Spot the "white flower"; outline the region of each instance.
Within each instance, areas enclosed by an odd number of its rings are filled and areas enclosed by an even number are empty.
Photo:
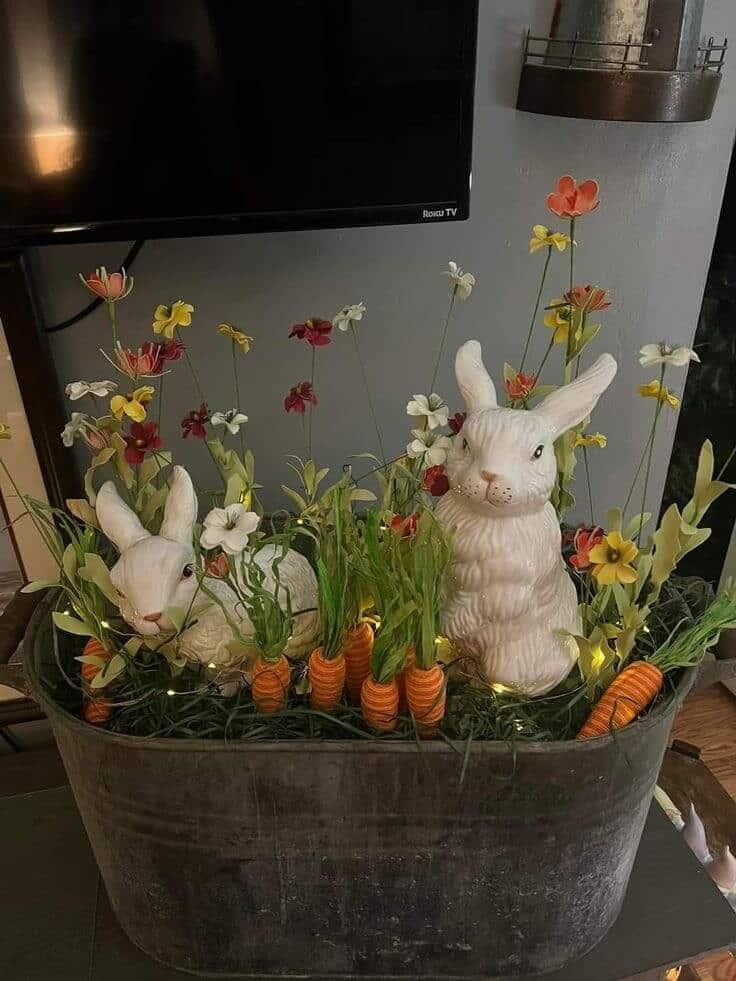
[[[200,543],[206,550],[220,546],[228,555],[238,555],[247,547],[249,536],[258,526],[260,519],[256,513],[247,510],[243,504],[236,503],[223,508],[213,508],[204,519],[204,528],[200,538]]]
[[[433,392],[429,397],[416,393],[407,405],[407,414],[411,416],[421,416],[426,417],[429,429],[434,429],[448,424],[449,408],[441,397]]]
[[[407,445],[407,455],[413,459],[421,459],[424,467],[444,464],[449,450],[452,444],[451,439],[446,436],[439,436],[427,430],[416,429],[411,431],[415,439]]]
[[[212,425],[217,426],[224,425],[232,435],[238,434],[242,425],[248,421],[248,417],[235,408],[222,412],[216,412],[212,414],[210,421]]]
[[[83,413],[73,412],[69,421],[65,426],[61,433],[61,438],[64,446],[72,448],[75,438],[83,432],[87,416]]]
[[[354,324],[361,321],[364,313],[366,312],[365,302],[361,301],[359,303],[343,307],[332,319],[332,324],[343,332],[347,332]]]
[[[455,292],[460,299],[465,300],[470,296],[473,287],[476,283],[475,277],[469,273],[464,273],[462,269],[453,261],[449,261],[449,270],[444,273],[450,280],[450,293]]]
[[[92,395],[98,397],[105,397],[117,389],[117,384],[108,380],[89,383],[85,381],[78,381],[68,384],[65,389],[66,394],[70,400],[75,401],[87,395]]]
[[[693,350],[685,346],[675,347],[665,343],[647,344],[641,348],[639,361],[641,365],[648,366],[658,364],[667,364],[678,367],[685,367],[690,361],[701,362],[698,354]]]

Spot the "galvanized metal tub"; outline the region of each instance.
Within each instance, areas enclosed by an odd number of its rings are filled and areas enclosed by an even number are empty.
[[[38,610],[25,641],[25,664],[34,692],[49,716],[112,907],[130,940],[157,960],[190,972],[332,978],[443,976],[469,978],[542,972],[561,967],[599,942],[619,914],[675,711],[693,680],[688,674],[670,700],[616,735],[584,742],[470,745],[462,783],[463,757],[443,743],[333,742],[226,743],[222,741],[148,739],[110,734],[87,725],[54,703],[42,687],[38,670],[39,649],[45,647],[42,609]]]

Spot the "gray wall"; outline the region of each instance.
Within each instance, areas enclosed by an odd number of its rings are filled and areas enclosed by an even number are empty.
[[[649,424],[652,404],[635,397],[636,386],[652,377],[635,362],[641,344],[666,338],[679,343],[692,342],[733,141],[736,112],[736,63],[725,74],[714,118],[708,123],[673,125],[605,123],[527,115],[514,110],[522,34],[527,25],[547,29],[553,0],[481,0],[471,221],[461,223],[148,242],[136,265],[137,289],[121,310],[124,337],[133,344],[150,337],[151,312],[157,303],[183,298],[196,305],[196,319],[185,338],[198,362],[212,407],[231,405],[229,349],[213,329],[222,319],[231,321],[256,337],[253,351],[242,364],[243,409],[249,414],[248,441],[256,454],[259,479],[268,486],[267,503],[281,506],[278,485],[288,476],[283,454],[302,451],[299,420],[284,413],[280,403],[289,386],[308,376],[308,349],[287,337],[290,324],[312,314],[330,317],[342,304],[364,299],[369,311],[360,332],[388,449],[398,451],[406,441],[408,421],[403,411],[408,395],[426,391],[446,303],[446,280],[440,274],[452,257],[477,276],[478,284],[469,302],[458,306],[437,388],[455,409],[460,407],[452,370],[453,349],[468,337],[479,337],[498,384],[503,360],[519,361],[543,256],[527,255],[530,225],[550,220],[543,202],[560,173],[598,177],[603,191],[599,211],[579,223],[578,281],[596,281],[612,290],[616,305],[602,317],[607,328],[596,350],[610,350],[624,367],[596,414],[594,425],[609,435],[609,449],[592,452],[594,490],[604,509],[623,500]],[[319,352],[315,453],[320,462],[339,468],[351,452],[377,449],[350,340],[339,333],[331,346]],[[114,268],[127,249],[121,244],[41,249],[39,257],[46,315],[53,322],[74,312],[86,299],[75,274],[103,263]],[[110,375],[96,349],[109,338],[103,310],[80,325],[53,337],[53,352],[61,381]],[[202,484],[213,487],[212,467],[201,447],[179,440],[178,421],[196,401],[185,366],[179,365],[165,395],[165,435]],[[704,25],[705,34],[736,35],[736,6],[732,0],[708,0]],[[657,450],[651,504],[661,495],[676,417],[669,412]],[[557,295],[565,277],[564,260],[557,264],[547,296]],[[549,335],[541,325],[536,333],[533,363],[537,363]]]

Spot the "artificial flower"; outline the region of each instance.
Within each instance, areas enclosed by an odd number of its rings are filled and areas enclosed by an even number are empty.
[[[543,324],[554,331],[553,338],[554,343],[558,344],[567,343],[570,323],[570,307],[565,302],[564,298],[555,298],[550,301],[549,308],[545,314]]]
[[[605,448],[607,445],[607,437],[603,434],[597,431],[596,433],[586,434],[579,433],[575,435],[574,446],[576,447],[585,446],[596,446],[600,448]]]
[[[410,432],[414,438],[406,447],[409,458],[421,460],[424,466],[434,466],[446,463],[447,453],[452,445],[450,437],[440,436],[428,430],[415,429]]]
[[[248,421],[248,416],[235,409],[231,409],[226,411],[213,413],[210,420],[213,426],[225,426],[232,435],[236,435],[240,432],[241,425]]]
[[[107,380],[97,382],[89,383],[85,381],[78,381],[68,384],[65,388],[65,392],[68,398],[73,401],[77,400],[87,395],[91,395],[97,397],[105,397],[113,392],[118,388],[117,383]]]
[[[602,537],[601,541],[589,549],[589,560],[593,565],[592,574],[600,585],[612,585],[616,583],[634,583],[637,578],[637,571],[631,564],[638,554],[638,547],[630,540],[624,540],[619,531],[612,531]]]
[[[700,363],[700,358],[695,351],[685,346],[675,347],[662,342],[658,344],[647,344],[641,348],[639,361],[641,365],[646,366],[658,364],[666,364],[678,367],[684,367],[692,361]]]
[[[536,385],[537,380],[536,376],[524,373],[520,371],[511,378],[505,379],[505,385],[507,393],[510,399],[515,400],[522,400],[529,397]]]
[[[443,465],[428,467],[423,474],[422,483],[423,489],[427,491],[433,496],[438,497],[444,495],[449,489],[449,481]]]
[[[356,323],[361,321],[366,310],[365,302],[361,301],[359,303],[343,307],[333,318],[332,325],[345,333]]]
[[[186,347],[180,340],[176,339],[166,341],[162,346],[161,355],[164,362],[175,362],[181,360]]]
[[[284,407],[286,412],[294,411],[301,414],[305,413],[307,403],[316,406],[317,402],[317,398],[311,383],[307,381],[304,381],[291,388],[289,393],[284,400]]]
[[[127,462],[134,465],[142,463],[147,453],[160,449],[162,445],[162,440],[158,433],[158,423],[151,421],[145,423],[133,422],[130,428],[130,433],[124,436],[126,445],[124,457]]]
[[[420,394],[415,394],[412,399],[407,403],[406,413],[411,416],[426,417],[428,429],[434,429],[440,426],[444,426],[448,424],[449,409],[440,395],[433,393],[428,397]]]
[[[573,543],[575,553],[570,556],[569,561],[572,566],[580,571],[589,569],[591,565],[590,550],[601,543],[604,537],[604,530],[597,526],[581,526],[574,532]]]
[[[532,237],[529,243],[529,252],[532,254],[545,247],[555,247],[559,252],[563,252],[571,241],[568,235],[558,232],[554,232],[542,224],[533,225],[532,232]]]
[[[79,277],[82,283],[94,294],[101,299],[109,303],[123,299],[129,295],[134,285],[134,280],[132,276],[128,276],[123,268],[118,272],[108,274],[106,268],[102,266],[85,278],[80,272]]]
[[[208,408],[206,404],[202,403],[198,410],[191,410],[181,422],[182,431],[182,438],[186,438],[190,434],[200,439],[205,439],[207,434],[205,426],[210,420],[210,416]]]
[[[416,533],[419,517],[419,515],[416,511],[405,518],[398,514],[393,517],[390,523],[390,528],[392,532],[402,538],[412,537]]]
[[[5,440],[11,439],[11,427],[4,423],[0,423],[0,439]]]
[[[152,327],[155,334],[162,334],[168,339],[173,339],[176,328],[191,325],[194,306],[181,300],[177,300],[169,307],[160,304],[155,309]]]
[[[584,286],[575,286],[564,294],[564,300],[579,310],[583,310],[587,313],[593,311],[598,311],[606,309],[611,306],[611,302],[608,298],[607,291],[599,287],[588,284]]]
[[[70,420],[67,423],[61,433],[61,437],[64,447],[70,447],[73,445],[75,439],[83,434],[87,417],[84,413],[72,412]]]
[[[450,293],[458,296],[461,300],[465,300],[470,296],[472,289],[476,283],[475,277],[470,273],[464,273],[462,269],[454,261],[450,261],[448,270],[443,273],[450,278]]]
[[[228,577],[230,572],[227,555],[223,552],[219,551],[205,560],[204,565],[204,570],[206,575],[215,578],[223,579]]]
[[[298,323],[293,326],[288,336],[306,340],[313,347],[327,346],[331,341],[330,335],[332,328],[332,324],[330,321],[315,317],[306,320],[302,323]]]
[[[106,430],[87,423],[83,429],[83,436],[85,441],[90,448],[97,451],[107,448],[111,445],[111,434]]]
[[[218,325],[217,329],[220,334],[227,337],[235,344],[239,346],[244,353],[248,352],[253,341],[252,337],[241,331],[226,323],[222,323]]]
[[[135,351],[129,348],[125,348],[118,344],[115,350],[115,356],[120,370],[134,380],[143,377],[157,377],[163,372],[163,345],[151,341],[147,341]]]
[[[599,205],[599,186],[596,180],[589,179],[578,185],[573,177],[569,175],[565,175],[558,180],[556,191],[547,196],[546,202],[548,209],[558,217],[575,218],[594,210]]]
[[[242,503],[235,503],[223,508],[213,508],[204,519],[204,525],[200,540],[200,544],[206,549],[219,547],[229,555],[238,555],[244,551],[248,544],[250,534],[257,529],[260,519],[255,512],[248,511]]]
[[[462,428],[467,417],[467,412],[456,412],[453,416],[448,419],[448,424],[450,429],[454,435],[458,434]]]
[[[133,392],[127,395],[114,395],[110,402],[110,409],[113,415],[118,421],[122,420],[124,414],[136,422],[142,422],[146,417],[146,410],[145,406],[153,397],[155,390],[152,386],[143,386],[138,388]]]
[[[675,410],[680,404],[680,399],[670,391],[667,386],[662,385],[660,381],[655,379],[646,384],[639,386],[638,391],[641,396],[647,398],[655,398],[662,404],[666,403]]]

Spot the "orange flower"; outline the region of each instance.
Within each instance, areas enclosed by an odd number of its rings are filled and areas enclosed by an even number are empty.
[[[558,182],[556,191],[548,195],[546,202],[548,209],[557,216],[573,219],[594,210],[599,205],[599,186],[596,180],[588,179],[578,185],[573,177],[569,175],[563,175]]]
[[[134,282],[133,277],[127,275],[125,269],[109,274],[104,266],[97,269],[86,278],[82,274],[78,275],[83,284],[94,294],[101,299],[109,303],[123,299],[129,295],[133,288]]]
[[[608,298],[607,291],[599,287],[588,284],[584,286],[574,286],[573,289],[564,294],[564,299],[574,307],[587,312],[604,310],[611,306],[611,302]]]
[[[597,526],[580,526],[575,533],[573,541],[575,550],[574,554],[570,556],[569,561],[572,566],[579,570],[585,570],[591,568],[590,550],[603,542],[604,534],[603,529]]]
[[[526,399],[531,393],[536,385],[537,380],[536,376],[518,372],[514,377],[505,379],[505,385],[507,393],[510,399],[515,400]]]
[[[416,533],[419,517],[418,511],[406,517],[396,514],[392,519],[390,523],[390,530],[401,538],[407,538],[411,537]]]

